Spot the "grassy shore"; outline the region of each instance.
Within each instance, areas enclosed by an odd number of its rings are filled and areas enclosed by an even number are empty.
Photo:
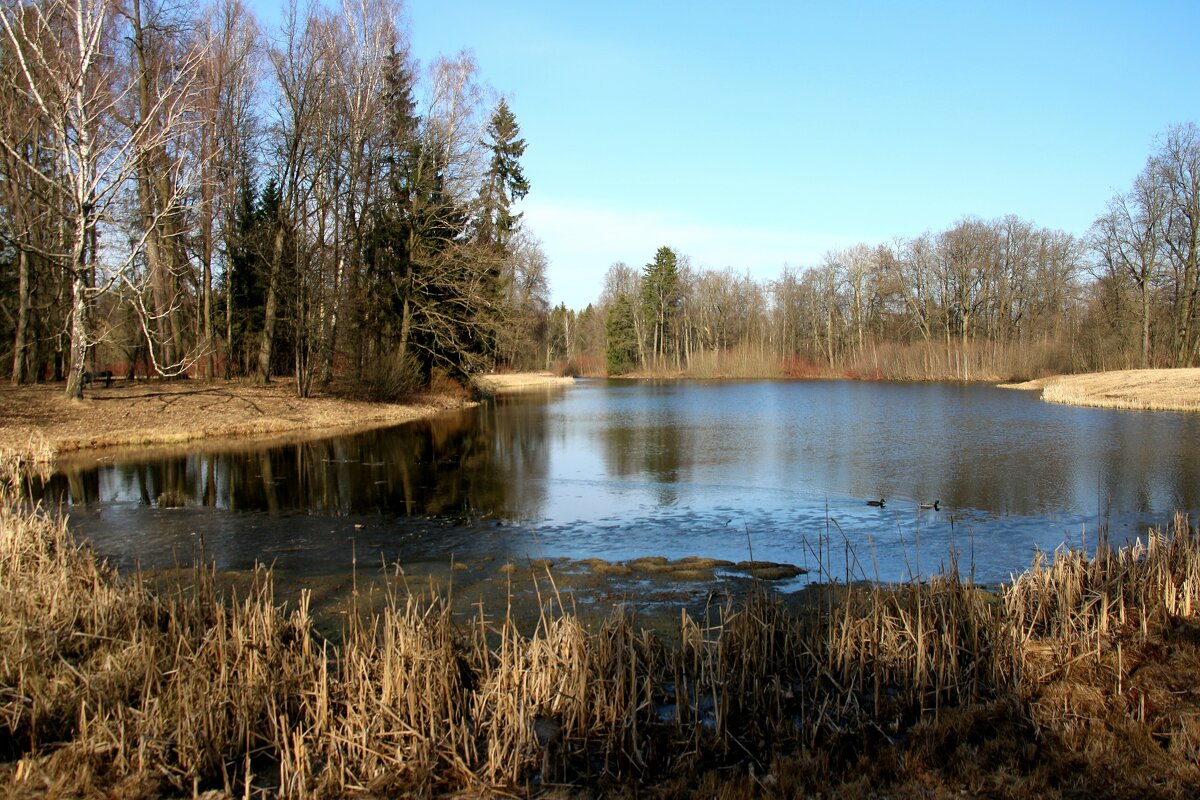
[[[303,399],[296,397],[291,386],[284,384],[257,385],[249,382],[214,381],[143,382],[133,383],[118,381],[110,388],[91,388],[81,403],[63,400],[60,386],[47,385],[0,388],[0,448],[17,449],[45,445],[56,454],[101,447],[185,443],[201,439],[258,437],[305,431],[326,433],[350,429],[395,425],[463,404],[463,397],[427,396],[405,404],[361,401],[333,395],[320,395]]]
[[[670,631],[648,631],[621,610],[591,627],[575,617],[547,574],[544,611],[534,631],[521,631],[502,610],[482,609],[472,623],[457,623],[442,598],[418,600],[396,587],[383,604],[350,616],[337,647],[315,634],[305,597],[290,609],[276,602],[267,571],[237,596],[221,596],[212,573],[201,568],[176,589],[153,591],[136,578],[121,579],[92,556],[53,514],[22,507],[16,494],[18,459],[9,457],[0,510],[0,782],[13,797],[309,796],[782,797],[808,796],[1193,797],[1200,789],[1200,534],[1184,520],[1133,548],[1092,558],[1074,552],[1040,560],[998,592],[984,592],[953,571],[926,582],[895,586],[826,586],[795,613],[761,589],[697,615],[681,614]]]
[[[1005,388],[1041,391],[1043,400],[1064,404],[1125,409],[1189,411],[1200,411],[1200,368],[1184,369],[1146,369],[1057,376],[1016,384],[1006,384]]]
[[[472,383],[485,395],[502,394],[564,388],[574,383],[574,378],[566,376],[557,376],[550,373],[531,372],[527,373],[503,373],[477,376]]]
[[[60,385],[0,386],[0,449],[11,451],[47,447],[56,455],[94,448],[182,444],[206,439],[255,438],[302,434],[319,435],[395,425],[471,403],[471,393],[464,389],[453,389],[444,381],[443,390],[419,395],[404,404],[360,400],[337,393],[320,393],[301,400],[287,381],[264,385],[246,381],[148,381],[132,383],[119,379],[109,389],[99,385],[89,388],[82,403],[64,400]],[[540,373],[479,376],[475,382],[481,393],[490,394],[567,385],[573,380]]]

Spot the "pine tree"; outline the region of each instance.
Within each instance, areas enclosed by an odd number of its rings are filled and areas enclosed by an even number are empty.
[[[399,55],[394,56],[389,83],[388,169],[386,198],[376,213],[365,260],[374,291],[367,295],[367,321],[373,332],[377,351],[397,374],[387,381],[415,386],[427,381],[436,365],[453,374],[470,374],[482,368],[494,328],[495,282],[487,271],[495,257],[480,258],[471,240],[468,210],[456,201],[447,187],[446,147],[436,125],[426,125],[415,112],[412,73]]]
[[[520,135],[520,129],[514,115],[505,100],[501,99],[487,127],[488,142],[484,142],[492,153],[491,161],[479,193],[479,215],[476,223],[478,240],[484,244],[493,246],[502,254],[507,253],[511,238],[518,226],[522,215],[511,212],[513,204],[527,195],[530,187],[519,161],[526,149],[526,142]]]
[[[614,375],[626,373],[634,369],[637,365],[638,349],[635,315],[636,311],[632,297],[625,293],[619,293],[615,298],[609,310],[606,326],[607,345],[606,356],[608,374]]]
[[[230,359],[229,370],[241,375],[252,373],[251,354],[261,334],[268,267],[264,254],[264,246],[269,233],[263,226],[263,208],[269,206],[273,211],[279,204],[279,189],[274,179],[267,182],[257,203],[249,177],[244,175],[239,187],[238,201],[234,214],[234,229],[229,241],[227,285],[229,310]]]
[[[652,327],[651,338],[651,357],[657,365],[661,365],[661,359],[668,354],[668,338],[675,326],[675,318],[679,303],[679,281],[677,256],[671,248],[663,246],[658,249],[654,261],[644,267],[642,282],[642,298],[645,317]]]

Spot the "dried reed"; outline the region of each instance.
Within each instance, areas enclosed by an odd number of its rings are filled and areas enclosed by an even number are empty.
[[[800,613],[761,590],[693,617],[683,612],[677,629],[658,636],[618,609],[596,629],[587,629],[553,591],[531,633],[522,633],[511,614],[459,623],[443,598],[424,599],[391,585],[382,607],[351,616],[336,647],[315,635],[306,595],[291,612],[275,602],[269,572],[261,571],[246,597],[220,596],[212,570],[197,569],[187,586],[153,593],[137,577],[121,579],[76,542],[56,515],[21,506],[11,458],[0,510],[0,778],[17,795],[194,794],[208,789],[227,796],[462,795],[532,794],[555,785],[670,795],[723,792],[727,796],[894,792],[899,784],[995,794],[1064,791],[1087,779],[1078,765],[1100,760],[1096,779],[1140,790],[1149,774],[1156,793],[1183,796],[1200,785],[1200,698],[1178,689],[1180,675],[1200,675],[1200,649],[1171,636],[1181,628],[1200,643],[1200,533],[1180,517],[1172,530],[1120,551],[1044,557],[998,592],[983,591],[950,570],[930,580],[897,586],[831,584],[815,590]],[[1136,755],[1145,768],[1112,774]]]

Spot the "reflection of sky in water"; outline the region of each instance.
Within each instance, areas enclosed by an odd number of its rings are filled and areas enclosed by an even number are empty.
[[[745,558],[751,546],[756,557],[805,563],[858,561],[860,574],[894,578],[944,562],[952,548],[974,563],[981,579],[998,580],[1028,563],[1035,546],[1050,550],[1065,542],[1094,541],[1102,520],[1122,540],[1178,510],[1197,508],[1197,460],[1191,447],[1199,428],[1195,416],[1083,409],[1045,404],[1032,395],[976,386],[818,382],[583,385],[551,407],[552,463],[537,524],[544,537],[560,537],[570,553],[622,557],[627,551]],[[919,502],[942,501],[941,512],[918,511]],[[887,497],[884,510],[866,506],[865,498]]]
[[[454,552],[620,558],[652,554],[771,559],[827,569],[844,579],[849,558],[855,577],[897,578],[934,569],[956,549],[981,580],[996,581],[1028,564],[1035,547],[1051,550],[1065,542],[1094,542],[1102,521],[1120,541],[1166,519],[1175,509],[1200,509],[1200,416],[1077,408],[1045,404],[1030,394],[977,386],[843,382],[764,382],[664,383],[583,381],[565,393],[514,398],[400,429],[250,452],[192,455],[112,466],[59,479],[56,492],[91,501],[75,523],[111,554],[163,553],[202,529],[210,547],[218,541],[231,564],[274,557],[313,571],[339,562],[350,537],[367,549],[434,559]],[[169,496],[183,496],[186,511],[158,509]],[[918,511],[917,504],[937,499],[942,511]],[[888,498],[885,509],[867,507],[866,498]]]

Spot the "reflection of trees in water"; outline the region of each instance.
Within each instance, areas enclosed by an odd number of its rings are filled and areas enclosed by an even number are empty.
[[[293,509],[332,515],[379,512],[425,516],[473,516],[481,512],[535,517],[545,496],[540,480],[548,473],[545,406],[531,405],[498,413],[489,405],[472,412],[447,414],[392,429],[373,431],[341,438],[296,443],[255,451],[181,455],[113,466],[72,471],[55,477],[46,485],[46,496],[79,504],[114,499],[150,505],[200,505],[234,510],[278,512]]]
[[[1200,475],[1200,451],[1194,446],[1200,439],[1200,415],[1182,415],[1178,429],[1168,429],[1153,423],[1153,412],[1118,412],[1107,416],[1107,439],[1099,469],[1100,513],[1107,515],[1109,508],[1134,509],[1142,512],[1200,508],[1200,483],[1187,477]]]
[[[918,495],[922,500],[934,496],[947,508],[969,508],[993,510],[997,513],[1023,515],[1044,513],[1045,509],[1067,509],[1071,505],[1074,481],[1080,465],[1072,462],[1071,454],[1053,451],[1038,453],[1031,462],[1025,453],[993,449],[990,458],[981,458],[969,438],[955,443],[945,455],[953,466],[947,473],[940,491],[925,492]]]
[[[698,451],[689,427],[684,425],[673,415],[655,425],[607,425],[602,432],[606,465],[609,473],[625,478],[646,475],[654,481],[656,498],[661,505],[670,505],[677,501],[679,494],[674,485],[678,483],[682,472],[693,465]]]

